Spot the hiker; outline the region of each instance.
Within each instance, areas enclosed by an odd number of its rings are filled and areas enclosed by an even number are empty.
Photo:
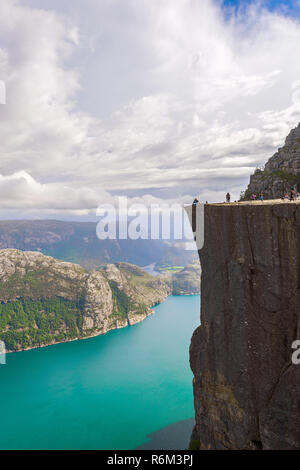
[[[226,195],[226,202],[229,203],[230,203],[230,201],[231,197],[229,191]]]
[[[263,202],[264,199],[263,195],[263,191],[261,191],[259,195],[259,200]]]
[[[192,204],[192,230],[194,235],[197,229],[196,218],[197,220],[197,206],[199,202],[200,201],[196,198],[195,198]],[[196,240],[196,236],[195,234],[194,237],[195,242]]]
[[[255,201],[256,197],[257,196],[253,193],[251,196],[251,200],[254,201]]]
[[[293,189],[291,189],[290,194],[290,201],[296,200],[295,199],[295,190]]]

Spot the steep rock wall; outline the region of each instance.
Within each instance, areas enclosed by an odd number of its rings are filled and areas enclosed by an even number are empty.
[[[300,338],[300,203],[283,203],[273,204],[269,201],[260,205],[248,203],[205,206],[205,241],[203,249],[199,251],[202,270],[201,326],[194,332],[190,349],[190,362],[194,377],[194,394],[196,423],[191,440],[191,448],[210,449],[300,449],[300,366],[293,365],[291,361],[292,352],[291,345],[293,341]]]

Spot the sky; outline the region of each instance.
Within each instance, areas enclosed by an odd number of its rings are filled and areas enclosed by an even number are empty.
[[[285,14],[289,14],[294,15],[297,9],[299,13],[299,1],[295,0],[262,0],[259,5],[266,8],[269,10],[273,11],[276,9],[282,10]],[[254,0],[225,0],[222,2],[224,6],[233,6],[236,8],[243,8],[251,4],[259,4]]]
[[[128,196],[131,202],[146,203],[188,203],[197,195],[200,201],[223,201],[228,190],[236,200],[256,167],[261,167],[283,143],[288,132],[300,122],[300,64],[299,60],[300,26],[300,1],[179,0],[0,0],[0,79],[6,84],[6,105],[0,104],[0,218],[51,218],[88,220],[95,217],[96,208],[101,204],[115,202],[118,196]]]

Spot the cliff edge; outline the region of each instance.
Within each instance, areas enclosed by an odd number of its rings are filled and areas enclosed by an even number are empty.
[[[295,202],[278,203],[273,200],[258,204],[245,203],[205,205],[205,245],[199,252],[202,269],[201,298],[201,326],[194,332],[190,349],[190,363],[194,376],[193,380],[196,423],[191,440],[192,449],[300,449],[300,366],[292,364],[292,343],[300,337],[300,204]]]

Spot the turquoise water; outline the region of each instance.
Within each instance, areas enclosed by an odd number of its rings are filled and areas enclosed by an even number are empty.
[[[189,368],[188,350],[192,332],[199,323],[200,296],[173,296],[155,308],[155,314],[139,324],[86,340],[60,344],[44,348],[7,355],[7,364],[0,366],[0,449],[133,449],[147,442],[147,435],[179,421],[193,417],[192,374]]]

